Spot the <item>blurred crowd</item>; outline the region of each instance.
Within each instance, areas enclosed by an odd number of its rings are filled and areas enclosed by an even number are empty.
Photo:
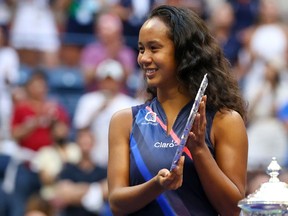
[[[231,71],[238,81],[247,104],[248,115],[247,128],[249,142],[247,195],[252,192],[269,177],[264,173],[272,157],[276,157],[283,170],[283,181],[287,181],[286,172],[288,165],[288,71],[288,5],[285,0],[116,0],[0,0],[0,197],[0,216],[111,216],[107,200],[107,186],[108,130],[110,118],[117,110],[145,102],[145,87],[142,75],[137,65],[138,31],[151,9],[160,4],[182,5],[196,11],[207,23],[213,35],[219,43],[231,65]]]

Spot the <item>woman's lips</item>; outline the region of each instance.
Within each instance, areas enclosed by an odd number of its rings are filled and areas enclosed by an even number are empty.
[[[151,78],[155,76],[157,70],[155,69],[145,69],[145,74],[147,78]]]

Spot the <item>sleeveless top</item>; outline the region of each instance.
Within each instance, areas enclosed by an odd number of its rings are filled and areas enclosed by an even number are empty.
[[[169,134],[167,134],[166,115],[156,97],[150,102],[132,107],[133,121],[132,130],[130,136],[130,186],[139,185],[153,178],[161,169],[165,168],[170,169],[173,158],[176,152],[177,146],[180,142],[180,138],[185,126],[188,117],[194,101],[192,101],[182,108]],[[169,190],[164,192],[153,201],[138,211],[129,215],[146,216],[172,216],[176,215],[185,216],[218,215],[216,211],[212,206],[205,194],[188,148],[185,147],[183,154],[185,158],[183,174],[183,183],[181,187],[176,190]],[[211,153],[215,159],[213,146],[210,139],[210,132],[215,112],[206,110],[207,123],[205,141]]]

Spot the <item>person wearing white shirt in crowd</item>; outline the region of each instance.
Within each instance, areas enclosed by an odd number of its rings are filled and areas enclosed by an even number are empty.
[[[288,142],[288,134],[282,121],[277,114],[285,104],[288,104],[288,88],[285,77],[286,62],[278,58],[267,62],[264,71],[264,80],[259,82],[250,93],[250,97],[246,99],[249,105],[248,112],[248,119],[247,132],[249,140],[248,163],[248,170],[251,171],[262,169],[270,162],[272,156],[275,156],[280,164],[285,164],[287,160]]]
[[[58,53],[60,46],[59,32],[54,14],[52,8],[54,1],[44,0],[17,0],[12,2],[15,8],[11,25],[11,44],[19,53],[21,59],[21,63],[31,67],[42,65],[45,67],[54,67],[58,62]]]
[[[96,81],[99,88],[95,91],[86,93],[79,99],[73,121],[73,125],[76,129],[91,128],[91,129],[95,136],[95,146],[92,155],[94,161],[100,166],[106,168],[108,160],[108,131],[110,119],[115,112],[119,110],[139,103],[139,101],[125,94],[120,91],[124,77],[124,71],[122,65],[117,61],[112,59],[108,59],[101,62],[96,69]]]
[[[8,45],[7,41],[8,37],[6,29],[4,27],[0,27],[0,140],[6,140],[10,138],[10,129],[9,124],[10,126],[11,111],[13,106],[11,93],[13,87],[17,82],[19,78],[19,60],[17,52],[13,48]]]

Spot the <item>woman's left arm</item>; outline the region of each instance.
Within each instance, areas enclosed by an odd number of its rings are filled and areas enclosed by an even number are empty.
[[[214,159],[205,143],[206,117],[205,115],[206,97],[205,95],[200,106],[199,113],[196,118],[187,143],[192,155],[194,163],[205,192],[211,203],[221,216],[231,216],[235,215],[239,216],[240,210],[237,205],[239,200],[245,197],[247,167],[248,141],[245,124],[240,114],[234,111],[229,111],[217,112],[214,118],[210,136],[215,148],[215,159]]]

